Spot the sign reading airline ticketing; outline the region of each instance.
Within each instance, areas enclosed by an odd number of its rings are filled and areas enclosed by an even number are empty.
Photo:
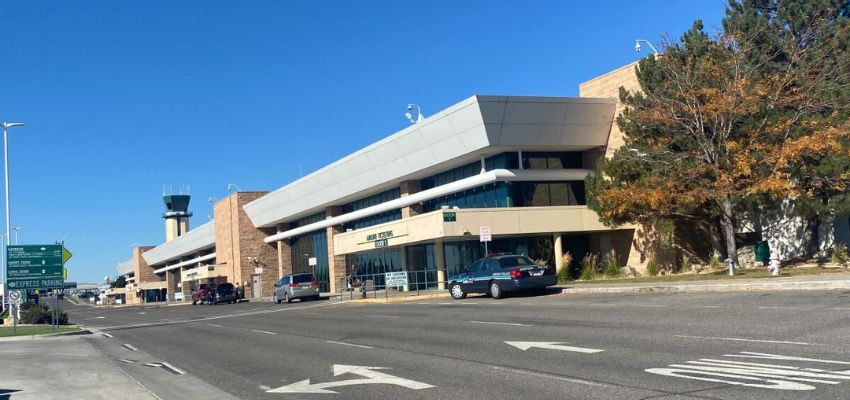
[[[16,245],[7,247],[7,278],[9,288],[13,290],[60,288],[64,287],[63,270],[63,261],[65,257],[70,258],[70,253],[66,256],[62,245]]]

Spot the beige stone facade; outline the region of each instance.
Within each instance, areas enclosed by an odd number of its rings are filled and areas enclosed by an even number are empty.
[[[635,70],[638,66],[638,62],[637,61],[580,84],[579,89],[580,97],[611,98],[619,99],[619,90],[622,87],[630,91],[635,91],[640,89]],[[606,150],[606,156],[612,155],[614,151],[624,144],[624,140],[623,135],[616,122],[616,118],[623,111],[624,107],[618,100],[615,115],[615,120],[611,129]]]

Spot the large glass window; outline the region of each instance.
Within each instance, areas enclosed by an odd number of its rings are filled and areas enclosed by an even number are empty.
[[[582,152],[523,152],[523,168],[528,169],[574,169],[583,168],[582,156]]]
[[[521,207],[559,206],[574,205],[586,205],[585,186],[584,181],[569,181],[567,182],[515,182],[511,183],[510,188],[513,206]]]
[[[343,213],[348,213],[376,205],[399,198],[400,196],[400,189],[396,188],[383,192],[343,205],[342,208]],[[359,229],[396,220],[401,219],[401,210],[397,209],[347,222],[343,225],[344,229]]]
[[[290,239],[292,273],[313,273],[320,282],[320,291],[329,291],[329,275],[327,238],[325,229],[297,236]],[[316,258],[316,266],[309,266],[309,260],[312,256]]]

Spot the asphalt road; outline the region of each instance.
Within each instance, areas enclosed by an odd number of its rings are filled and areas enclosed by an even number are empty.
[[[463,301],[437,300],[410,303],[355,305],[323,301],[287,304],[257,303],[212,306],[175,306],[163,308],[102,310],[65,304],[73,322],[107,332],[108,336],[91,335],[90,341],[113,360],[131,358],[116,364],[165,400],[193,390],[189,376],[235,397],[247,399],[423,399],[446,398],[477,399],[789,399],[850,399],[850,292],[826,291],[822,292],[785,292],[571,296],[550,295],[513,297],[498,301],[485,297],[471,297]],[[180,375],[169,369],[139,368],[133,358],[159,360],[187,374]]]

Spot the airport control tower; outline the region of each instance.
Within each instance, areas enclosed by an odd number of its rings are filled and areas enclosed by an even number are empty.
[[[179,194],[181,195],[164,194],[163,199],[167,211],[162,215],[165,220],[166,236],[166,242],[173,240],[189,231],[189,219],[193,214],[187,210],[190,200],[190,195]]]

